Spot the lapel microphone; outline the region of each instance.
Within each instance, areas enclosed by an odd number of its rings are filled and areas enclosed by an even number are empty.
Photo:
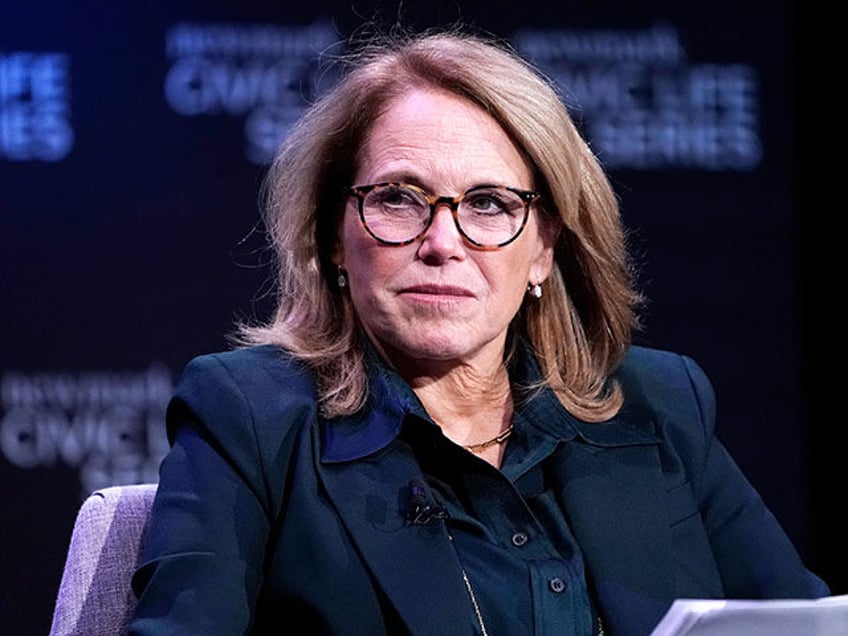
[[[410,480],[408,486],[410,495],[409,500],[409,504],[406,516],[406,520],[412,524],[425,525],[434,520],[444,520],[449,516],[447,510],[442,506],[436,503],[428,496],[429,492],[425,483],[419,479],[415,478]]]

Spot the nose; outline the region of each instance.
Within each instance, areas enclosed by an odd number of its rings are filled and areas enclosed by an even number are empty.
[[[435,207],[430,225],[422,238],[418,252],[422,259],[433,259],[444,260],[464,256],[465,250],[463,239],[455,222],[451,206],[445,202],[438,202]]]

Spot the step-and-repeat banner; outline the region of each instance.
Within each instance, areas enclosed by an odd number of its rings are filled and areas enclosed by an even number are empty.
[[[747,8],[741,3],[643,3],[522,1],[427,3],[428,9],[363,2],[275,3],[214,1],[133,3],[6,0],[0,8],[0,530],[2,633],[46,634],[74,516],[85,494],[105,485],[154,481],[165,449],[163,412],[178,373],[191,356],[224,348],[236,320],[266,316],[270,306],[269,270],[259,218],[259,185],[273,151],[308,102],[334,81],[333,57],[345,51],[345,39],[370,20],[419,27],[464,21],[507,38],[560,84],[569,106],[613,178],[637,253],[643,285],[651,299],[642,342],[691,354],[707,369],[719,392],[719,432],[804,553],[821,571],[827,559],[816,551],[810,481],[812,421],[803,390],[804,351],[800,233],[805,209],[797,194],[793,107],[793,27],[789,1]]]

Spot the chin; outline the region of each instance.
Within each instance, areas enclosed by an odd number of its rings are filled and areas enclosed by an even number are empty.
[[[419,320],[406,321],[401,324],[391,323],[383,325],[370,331],[372,340],[389,360],[399,361],[403,359],[439,362],[469,360],[485,349],[503,345],[503,338],[499,338],[497,334],[483,333],[470,326],[481,319],[478,317],[473,320],[449,320],[445,321]]]
[[[484,348],[485,344],[474,339],[467,333],[444,332],[435,337],[432,329],[430,333],[422,332],[423,338],[410,339],[406,338],[395,339],[390,345],[390,349],[399,356],[412,360],[438,362],[461,361],[469,361]]]
[[[468,337],[460,337],[455,334],[451,335],[440,335],[434,338],[435,328],[430,328],[429,330],[408,328],[404,334],[372,334],[372,340],[387,358],[391,360],[397,360],[401,358],[420,360],[448,360],[460,357],[467,351],[467,346],[457,346],[461,343],[467,343]],[[408,337],[413,333],[420,334],[420,337]]]

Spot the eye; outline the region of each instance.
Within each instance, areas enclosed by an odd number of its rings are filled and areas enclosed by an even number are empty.
[[[493,216],[503,214],[514,214],[516,209],[522,207],[522,202],[518,199],[516,208],[516,201],[509,191],[494,189],[485,189],[483,190],[469,192],[463,200],[462,204],[468,212],[485,216]]]
[[[374,192],[377,202],[384,207],[404,209],[413,208],[418,208],[425,204],[420,194],[408,187],[391,185],[380,188]]]

